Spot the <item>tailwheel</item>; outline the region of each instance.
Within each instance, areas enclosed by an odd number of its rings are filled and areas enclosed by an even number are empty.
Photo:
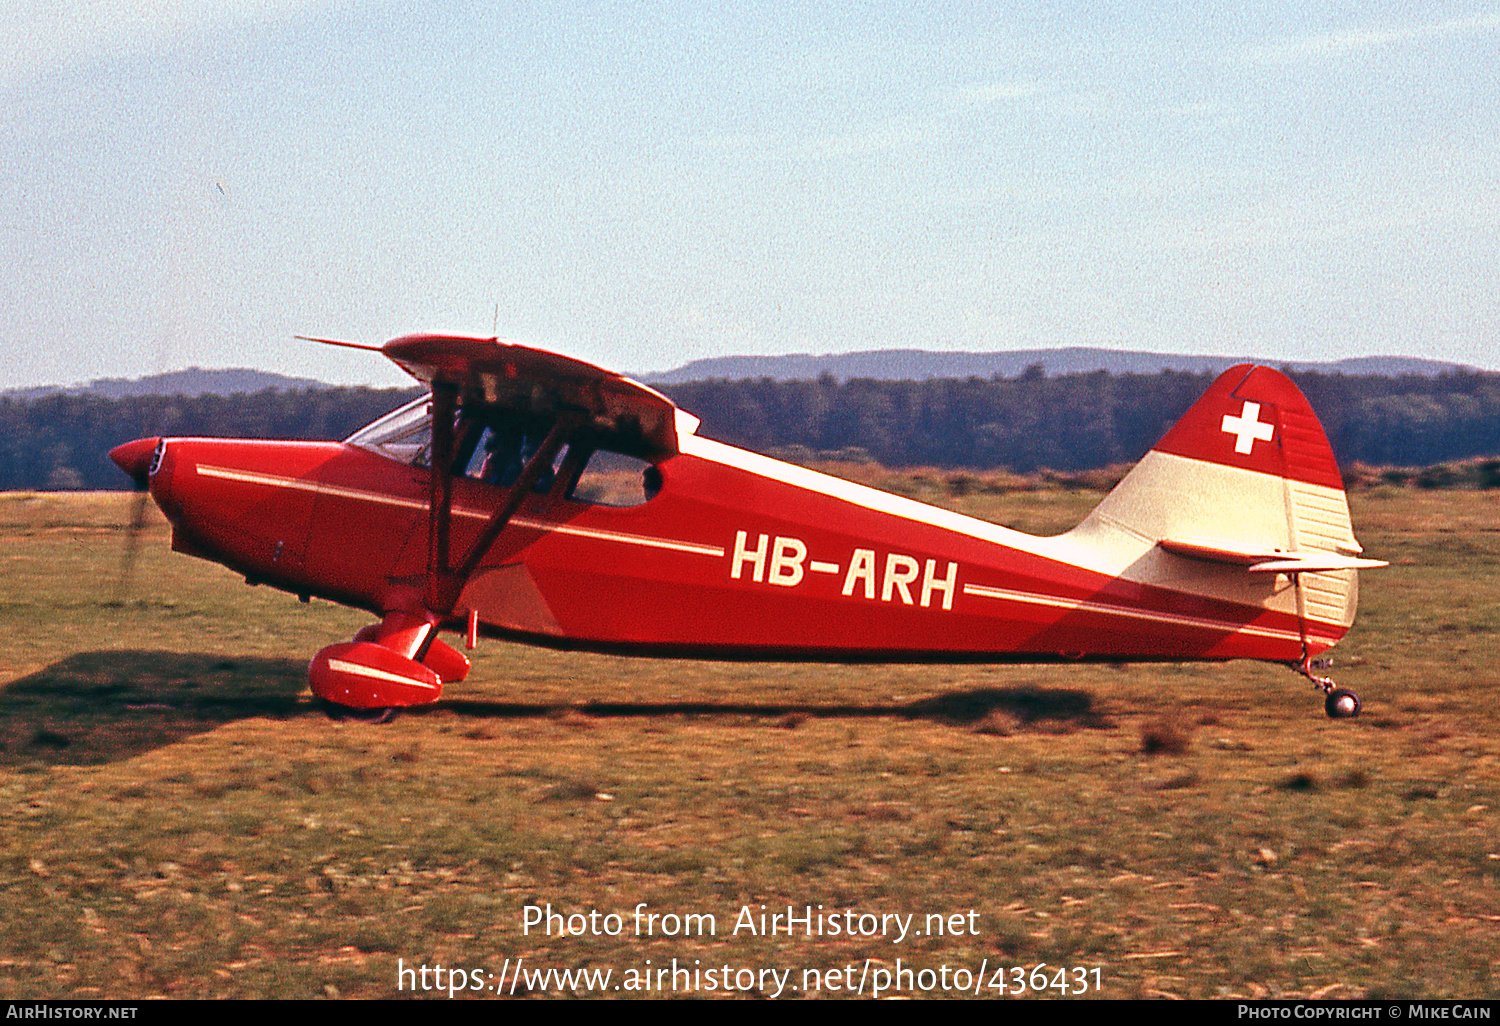
[[[327,716],[334,721],[344,721],[375,724],[382,724],[393,722],[399,711],[394,707],[356,708],[320,698],[319,704]]]
[[[1349,689],[1341,687],[1335,687],[1327,693],[1325,701],[1325,711],[1330,718],[1351,718],[1357,716],[1361,708],[1361,703],[1356,693]]]
[[[1319,675],[1315,671],[1328,668],[1331,664],[1331,660],[1323,659],[1315,660],[1305,653],[1303,658],[1295,663],[1289,664],[1294,671],[1308,680],[1325,695],[1325,711],[1328,716],[1335,719],[1353,718],[1359,714],[1361,707],[1360,699],[1352,690],[1338,686],[1331,678]]]

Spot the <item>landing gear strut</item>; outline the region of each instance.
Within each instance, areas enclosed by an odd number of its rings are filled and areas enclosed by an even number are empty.
[[[1298,662],[1291,665],[1294,671],[1305,677],[1325,694],[1325,712],[1331,719],[1352,718],[1359,714],[1361,707],[1360,701],[1356,693],[1349,689],[1337,686],[1331,678],[1317,675],[1314,671],[1328,668],[1332,661],[1327,659],[1314,660],[1307,654]]]

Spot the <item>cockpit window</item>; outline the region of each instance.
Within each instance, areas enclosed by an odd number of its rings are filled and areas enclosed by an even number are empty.
[[[506,489],[516,483],[526,465],[542,446],[551,428],[551,423],[526,424],[512,419],[502,419],[487,423],[476,423],[468,426],[454,469],[455,473]],[[554,456],[552,465],[541,472],[533,486],[534,492],[543,493],[550,491],[564,460],[564,450],[560,449]]]
[[[407,464],[426,467],[428,461],[427,452],[431,442],[430,397],[422,397],[384,416],[347,438],[345,444],[366,448]]]
[[[663,479],[660,469],[648,461],[603,447],[604,439],[590,434],[559,451],[551,466],[541,473],[533,490],[543,494],[557,487],[572,501],[616,507],[637,506],[649,501],[661,490]],[[513,486],[528,461],[539,450],[555,422],[546,417],[481,407],[461,408],[456,414],[454,473],[504,489]],[[361,447],[406,464],[424,468],[429,465],[431,441],[431,397],[418,399],[380,418],[347,438],[345,444]]]
[[[661,490],[663,480],[661,470],[654,465],[637,458],[598,448],[589,455],[567,497],[579,502],[617,507],[637,506],[649,501]]]

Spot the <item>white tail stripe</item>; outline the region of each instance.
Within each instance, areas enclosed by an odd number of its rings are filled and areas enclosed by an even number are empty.
[[[426,682],[361,664],[338,659],[329,659],[328,664],[330,670],[346,673],[356,676],[402,684],[436,691],[440,689]]]
[[[324,484],[318,482],[199,464],[196,471],[204,476],[246,483],[285,488],[358,500],[426,512],[429,503],[376,492]],[[722,558],[726,551],[720,547],[690,542],[554,523],[525,517],[514,517],[510,523],[540,531]],[[488,512],[454,506],[452,512],[456,516],[488,521],[492,514]]]

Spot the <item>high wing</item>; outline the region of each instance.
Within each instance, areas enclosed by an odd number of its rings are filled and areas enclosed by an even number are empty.
[[[440,392],[445,386],[455,390],[458,406],[480,405],[545,416],[570,416],[577,419],[579,428],[610,436],[625,450],[649,457],[662,457],[678,452],[678,433],[693,433],[699,419],[678,409],[665,395],[627,377],[586,362],[550,352],[496,339],[432,334],[414,334],[396,338],[380,348],[385,355],[412,376]]]

